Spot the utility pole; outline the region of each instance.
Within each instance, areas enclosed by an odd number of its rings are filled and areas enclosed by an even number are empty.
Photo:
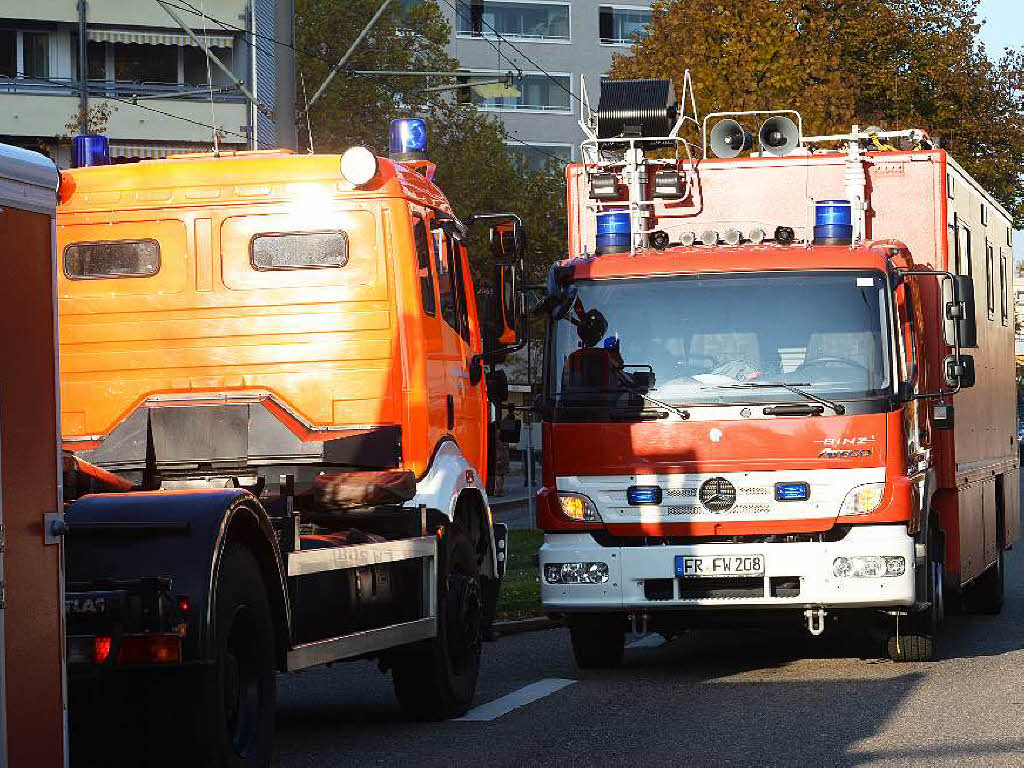
[[[87,47],[87,0],[78,0],[77,6],[78,18],[78,67],[79,89],[79,111],[86,123],[83,127],[87,133],[90,128],[88,121],[88,76]]]

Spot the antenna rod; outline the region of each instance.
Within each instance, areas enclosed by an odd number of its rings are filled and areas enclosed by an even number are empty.
[[[313,138],[311,128],[308,106],[308,99],[304,77],[304,73],[300,72],[300,77],[303,94],[303,98],[306,105],[304,110],[306,118],[309,147],[308,154],[314,154]]]
[[[318,101],[326,89],[354,52],[364,39],[371,29],[379,19],[392,0],[384,0],[374,15],[360,33],[346,52],[328,74],[306,107],[306,113]]]
[[[162,0],[155,0],[174,20],[206,55],[208,62],[211,62],[226,74],[235,87],[252,103],[263,113],[269,115],[273,114],[272,110],[257,99],[245,86],[242,80],[237,77],[234,72],[223,63],[196,34],[181,17],[177,14]]]

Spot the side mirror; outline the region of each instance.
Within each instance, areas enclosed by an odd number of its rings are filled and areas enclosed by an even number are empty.
[[[516,263],[522,259],[525,252],[525,231],[521,222],[516,218],[495,223],[489,227],[489,239],[491,252],[496,261],[503,261],[511,263]]]
[[[974,348],[978,346],[973,280],[970,276],[957,275],[952,280],[943,281],[944,321],[944,334],[946,343],[952,347],[955,341],[954,326],[959,330],[960,346],[964,348]]]
[[[507,414],[501,421],[499,425],[499,437],[501,441],[510,444],[515,444],[519,442],[521,437],[521,422],[511,414]]]
[[[499,405],[507,401],[509,394],[509,386],[507,376],[505,371],[496,369],[487,373],[486,378],[487,397],[494,404]]]
[[[951,387],[959,385],[959,389],[966,389],[975,386],[975,363],[973,355],[961,354],[958,361],[955,355],[947,356],[944,361],[944,371],[946,384]]]
[[[935,430],[951,430],[954,426],[954,406],[947,404],[937,404],[932,407],[932,424]]]
[[[516,344],[518,340],[518,329],[520,325],[520,305],[516,269],[511,263],[502,262],[494,265],[493,281],[494,289],[492,293],[493,306],[492,313],[494,320],[494,338],[497,346],[507,346]]]

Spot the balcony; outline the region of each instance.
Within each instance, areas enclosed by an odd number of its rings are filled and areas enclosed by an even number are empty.
[[[570,43],[570,4],[486,1],[467,2],[459,0],[457,4],[456,37],[504,38],[530,42],[547,42]]]

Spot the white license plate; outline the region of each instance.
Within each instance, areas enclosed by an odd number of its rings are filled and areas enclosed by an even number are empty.
[[[754,576],[763,575],[765,571],[764,557],[760,555],[739,555],[685,556],[680,555],[675,557],[675,573],[677,577],[716,577],[739,576]]]

